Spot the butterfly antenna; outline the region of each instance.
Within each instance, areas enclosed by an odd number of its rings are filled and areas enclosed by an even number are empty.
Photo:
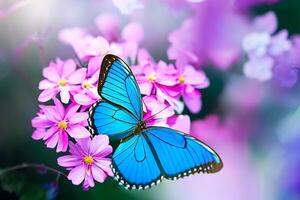
[[[147,121],[153,118],[157,115],[164,111],[165,110],[169,108],[169,106],[166,107],[153,115],[152,115],[143,121]]]

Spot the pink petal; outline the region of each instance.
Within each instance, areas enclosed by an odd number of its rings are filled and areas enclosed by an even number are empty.
[[[184,101],[186,105],[192,113],[196,113],[200,111],[202,103],[201,104],[200,96],[201,96],[199,91],[195,90],[193,91],[195,92],[189,93],[185,93],[183,96]]]
[[[38,101],[43,102],[45,102],[49,100],[55,96],[56,96],[57,92],[58,94],[58,90],[57,88],[53,88],[51,89],[47,89],[42,91],[38,98]]]
[[[52,135],[45,143],[46,144],[48,148],[54,148],[56,145],[58,141],[58,133],[56,133]]]
[[[80,106],[81,105],[73,104],[75,103],[71,104],[70,104],[67,108],[65,112],[66,113],[65,115],[65,119],[69,119],[70,117],[76,113]]]
[[[74,125],[76,126],[71,126],[71,127],[67,129],[68,134],[72,137],[75,138],[85,138],[91,136],[90,132],[84,127],[79,125]]]
[[[92,173],[93,176],[95,180],[101,183],[105,182],[104,181],[107,177],[107,175],[102,169],[95,165],[92,165],[91,169]]]
[[[34,131],[32,135],[32,138],[35,140],[39,140],[43,138],[45,134],[45,130],[43,129],[38,129]]]
[[[142,94],[146,95],[150,95],[152,91],[153,87],[153,84],[152,83],[147,81],[148,82],[145,82],[139,83],[139,86]]]
[[[90,175],[86,175],[84,181],[83,186],[85,190],[87,190],[91,187],[94,187],[95,183],[93,177]]]
[[[70,122],[73,124],[79,123],[88,119],[89,117],[88,113],[80,112],[82,113],[76,113],[72,115],[69,119],[69,123]]]
[[[106,160],[100,159],[102,160],[96,160],[95,165],[96,165],[100,168],[106,173],[110,176],[113,176],[114,175],[112,171],[110,166],[111,164],[111,160]]]
[[[45,107],[42,109],[47,119],[48,119],[53,122],[59,122],[62,118],[61,119],[60,113],[57,112],[56,109],[53,108],[53,106],[49,106]]]
[[[74,167],[82,164],[82,158],[79,157],[74,155],[65,155],[67,156],[62,156],[57,159],[58,165],[62,166],[63,167]]]
[[[53,98],[53,99],[55,106],[56,110],[59,114],[60,115],[60,119],[64,119],[63,118],[65,114],[65,109],[63,105],[57,98]]]
[[[46,128],[53,125],[53,122],[48,120],[49,119],[38,117],[34,117],[36,118],[33,118],[31,122],[32,122],[32,126],[36,128]]]
[[[87,70],[86,68],[83,68],[79,69],[69,75],[68,79],[68,83],[75,84],[79,84],[83,82],[86,76],[86,72]]]
[[[68,176],[68,179],[71,180],[74,185],[78,185],[84,180],[86,172],[85,166],[84,165],[80,165],[76,167],[71,170]]]
[[[70,94],[68,88],[64,87],[61,87],[60,89],[60,93],[61,101],[66,104],[69,102],[70,98]]]
[[[43,76],[49,80],[55,83],[59,81],[61,78],[61,77],[58,73],[57,69],[51,66],[50,67],[44,68],[43,71]]]
[[[90,154],[89,150],[91,142],[91,138],[89,137],[85,137],[87,138],[76,139],[77,144],[76,142],[77,148],[78,150],[84,154],[82,155],[86,155]]]
[[[190,117],[187,115],[179,115],[176,119],[174,125],[171,126],[172,129],[173,127],[173,129],[181,131],[187,134],[189,134],[190,133],[191,123]]]
[[[49,89],[55,87],[57,84],[48,80],[42,80],[39,84],[39,88],[40,90]]]
[[[209,81],[207,77],[204,73],[203,71],[197,71],[191,66],[186,66],[185,69],[183,76],[185,77],[185,82],[189,84],[196,85],[198,89],[208,87],[209,83]]]
[[[87,76],[90,77],[100,69],[101,63],[102,61],[102,57],[96,57],[98,56],[94,57],[89,60],[87,72]]]
[[[75,95],[74,96],[74,101],[79,104],[82,105],[87,106],[92,104],[96,101],[94,100],[89,96],[86,94],[77,94]]]
[[[68,136],[66,132],[62,131],[60,131],[59,134],[58,144],[57,147],[56,152],[65,152],[67,150],[68,146]]]
[[[94,137],[90,145],[90,147],[89,152],[92,154],[90,155],[95,155],[101,152],[108,146],[109,146],[109,140],[108,136],[104,135],[98,135]]]
[[[73,61],[75,60],[69,59],[65,61],[62,66],[62,75],[65,77],[67,77],[71,74],[76,70],[76,63]]]
[[[44,135],[43,140],[47,140],[53,135],[58,133],[59,132],[61,131],[55,126],[53,126],[47,130],[46,131]]]

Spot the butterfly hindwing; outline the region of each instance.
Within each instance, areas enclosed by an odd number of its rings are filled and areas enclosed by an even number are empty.
[[[100,101],[96,103],[95,103],[90,112],[90,126],[91,126],[93,131],[94,131],[98,134],[105,134],[109,136],[117,136],[120,138],[126,137],[132,133],[134,129],[138,122],[136,118],[130,113],[128,111],[121,108],[110,103],[104,101]]]
[[[109,54],[104,57],[102,63],[100,72],[98,88],[98,92],[102,99],[117,105],[127,110],[138,120],[142,120],[142,104],[140,91],[136,81],[129,67],[126,63],[116,56]]]
[[[222,167],[222,162],[218,155],[209,147],[203,143],[192,137],[184,134],[178,131],[169,128],[159,127],[148,127],[145,132],[145,135],[148,139],[149,145],[153,147],[153,154],[156,154],[158,161],[162,167],[163,176],[169,179],[175,179],[179,177],[186,176],[190,174],[204,172],[209,173],[213,173],[219,171]]]
[[[126,141],[121,143],[114,153],[112,160],[113,171],[116,177],[120,183],[124,185],[128,189],[144,189],[150,187],[161,179],[161,172],[146,139],[143,134],[134,136]]]

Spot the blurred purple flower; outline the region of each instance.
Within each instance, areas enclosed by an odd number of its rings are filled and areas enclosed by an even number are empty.
[[[38,130],[33,132],[32,139],[39,140],[43,139],[48,148],[53,148],[57,146],[56,152],[67,151],[69,139],[68,134],[73,138],[82,138],[89,137],[90,133],[85,127],[87,124],[88,114],[84,112],[77,112],[80,106],[78,105],[71,104],[65,109],[63,105],[58,99],[54,98],[53,100],[55,105],[53,106],[42,106],[38,116],[32,119],[32,126]]]
[[[208,64],[212,64],[221,69],[228,69],[238,58],[241,50],[240,47],[240,43],[248,27],[246,20],[243,16],[236,13],[232,7],[232,4],[228,1],[209,0],[198,4],[193,4],[194,12],[194,16],[186,20],[179,29],[170,34],[169,39],[171,44],[168,50],[168,57],[176,61],[179,66],[185,65],[188,63],[200,65]]]
[[[85,67],[77,70],[76,71],[76,66],[75,62],[71,59],[63,61],[57,58],[56,63],[51,62],[48,67],[44,68],[43,75],[46,79],[41,81],[39,84],[39,90],[43,90],[37,99],[41,102],[45,102],[53,98],[59,93],[63,103],[68,103],[70,99],[70,94],[73,94],[74,90],[75,90],[77,85],[82,83],[85,77],[86,71]]]
[[[108,136],[104,135],[97,135],[91,140],[89,137],[84,139],[78,139],[76,144],[70,143],[70,151],[71,155],[66,155],[58,158],[57,161],[59,165],[66,168],[70,171],[68,175],[68,179],[71,180],[74,185],[80,185],[83,181],[83,186],[86,190],[90,187],[95,187],[94,179],[98,182],[103,183],[105,179],[109,176],[113,176],[110,166],[111,162],[111,158],[109,158],[113,150],[109,144],[109,140]]]
[[[236,7],[240,9],[247,9],[253,6],[268,4],[273,4],[279,2],[279,0],[236,0],[235,3]]]
[[[243,41],[243,48],[247,54],[249,59],[244,65],[244,72],[247,77],[253,78],[261,81],[265,81],[269,80],[273,78],[279,82],[281,86],[291,87],[296,83],[297,79],[297,75],[300,64],[299,60],[296,55],[299,51],[299,46],[295,40],[290,40],[288,37],[288,33],[285,29],[280,31],[274,35],[277,28],[277,18],[273,12],[269,12],[264,15],[256,18],[253,23],[253,31],[246,35]]]
[[[262,81],[266,81],[271,79],[272,78],[274,61],[273,60],[271,57],[268,57],[264,56],[266,57],[253,58],[245,63],[244,66],[244,73],[247,77],[256,79]]]

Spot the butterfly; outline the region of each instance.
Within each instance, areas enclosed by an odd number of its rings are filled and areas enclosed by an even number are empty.
[[[143,121],[142,98],[138,84],[129,66],[120,58],[114,55],[109,54],[104,57],[101,66],[98,85],[98,90],[101,100],[92,105],[89,111],[89,123],[90,129],[93,134],[105,134],[109,136],[121,139],[120,143],[113,154],[111,167],[116,179],[127,189],[146,189],[157,184],[164,178],[173,180],[196,173],[214,173],[220,171],[223,165],[219,156],[210,147],[196,139],[186,134],[179,131],[164,127],[152,126],[147,126],[147,121]]]

